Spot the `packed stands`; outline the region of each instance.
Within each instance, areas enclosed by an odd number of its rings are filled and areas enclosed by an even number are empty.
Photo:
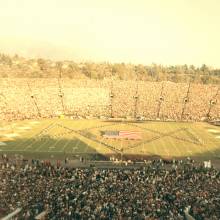
[[[61,166],[60,164],[55,165],[51,165],[49,161],[43,161],[33,160],[29,163],[25,162],[21,164],[16,164],[15,162],[2,159],[0,166],[0,213],[6,215],[20,209],[18,219],[35,219],[35,217],[43,215],[45,219],[109,219],[135,219],[139,220],[152,219],[184,219],[186,207],[190,215],[197,220],[204,219],[211,219],[215,220],[220,219],[220,172],[212,167],[208,168],[204,168],[204,166],[196,164],[190,159],[183,161],[173,161],[168,164],[161,160],[152,161],[141,167],[131,168],[124,167],[104,168],[74,168]]]
[[[94,80],[72,80],[63,78],[59,79],[53,78],[41,78],[37,79],[31,78],[0,78],[0,119],[7,120],[26,119],[31,118],[42,117],[46,118],[53,117],[63,114],[67,114],[76,117],[135,117],[144,117],[149,120],[183,120],[198,121],[206,119],[214,120],[220,118],[220,91],[217,85],[190,84],[184,83],[162,82],[128,81],[116,81],[104,80],[100,81]]]

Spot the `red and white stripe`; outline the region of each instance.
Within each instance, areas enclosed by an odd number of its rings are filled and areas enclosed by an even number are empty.
[[[129,139],[133,139],[137,140],[138,139],[142,139],[141,134],[141,132],[135,131],[119,131],[119,135],[118,138]]]

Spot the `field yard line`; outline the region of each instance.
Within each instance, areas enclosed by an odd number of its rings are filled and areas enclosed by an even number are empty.
[[[22,149],[25,151],[37,141],[36,139],[33,139],[33,141],[30,141],[32,142]]]
[[[58,143],[61,139],[62,141],[62,136],[60,137],[57,139],[56,138],[56,142],[49,146],[48,147],[47,153],[48,152],[49,153],[54,151],[50,151],[50,148],[55,148],[55,147]]]
[[[27,145],[27,146],[23,148],[23,151],[25,151],[36,142],[39,141],[34,137],[37,135],[35,135],[33,136],[28,139],[23,143],[23,142],[15,147],[19,147],[20,145],[25,143],[32,139],[34,140],[32,141],[31,142],[31,143]]]
[[[21,144],[19,141],[19,144],[16,144],[16,142],[12,142],[8,145],[12,148],[18,148],[23,144],[24,145],[29,142],[32,138],[30,138],[26,139],[26,140],[21,142]]]
[[[94,148],[92,147],[91,147],[90,142],[91,142],[93,141],[89,138],[86,138],[87,140],[87,144],[86,142],[83,142],[87,145],[86,146],[83,152],[79,152],[77,153],[82,153],[86,154],[88,151],[88,149],[89,147]],[[84,127],[83,126],[84,120],[83,123],[82,122],[78,128],[79,128],[77,131],[83,130]],[[88,125],[89,125],[88,129],[90,129],[90,125],[92,124],[92,120],[87,120],[89,121]],[[76,145],[75,146],[75,147],[79,147],[78,146],[80,142],[80,139],[78,138],[77,137],[78,140]],[[81,135],[79,134],[77,133],[77,135]],[[84,136],[83,137],[85,138]]]
[[[19,142],[19,144],[15,144],[13,141],[9,146],[14,149],[15,148],[19,147],[24,144],[30,141],[34,136],[33,136],[29,138],[24,140],[24,141]]]
[[[0,149],[0,152],[24,152],[24,150],[19,150],[15,149],[17,150],[11,149]]]
[[[72,140],[70,135],[70,139],[67,141],[66,142],[63,147],[62,150],[64,153],[65,151],[65,149]],[[71,134],[71,133],[70,132],[70,134]]]
[[[62,153],[64,151],[49,151],[51,152],[45,151],[38,151],[38,153]]]
[[[36,134],[34,134],[33,136],[32,134],[32,136],[28,138],[23,141],[19,141],[19,142],[18,144],[13,142],[10,144],[10,148],[11,147],[14,149],[12,150],[11,151],[15,150],[13,151],[25,151],[37,141],[35,140]],[[33,141],[21,150],[18,150],[18,147],[19,149],[22,145],[26,145],[26,143],[30,142],[31,139],[33,139]],[[22,124],[20,124],[20,126],[25,125],[23,124],[27,122],[22,122]]]
[[[36,142],[38,140],[32,139],[34,140],[30,142],[27,146],[23,148],[23,151],[27,151],[27,149],[32,147]]]
[[[77,149],[80,142],[79,139],[78,140],[74,147]],[[73,152],[73,151],[72,149],[72,153],[76,154]]]
[[[65,149],[68,145],[73,139],[72,138],[73,134],[72,133],[68,134],[70,135],[70,139],[67,141],[66,142],[62,148],[62,151],[65,152]],[[81,141],[77,141],[77,142],[74,147],[78,147],[78,146],[80,142]],[[73,153],[73,152],[74,151],[70,152]]]
[[[29,138],[24,141],[18,142],[20,143],[15,145],[17,146],[13,146],[12,144],[12,147],[16,147],[16,148],[21,146],[22,145],[23,145],[29,141],[31,139],[33,139],[33,142],[30,144],[32,145],[35,140],[36,135],[39,133],[38,131],[38,133],[33,135]],[[46,129],[44,128],[40,130]],[[30,145],[29,143],[28,147]],[[48,125],[47,124],[47,126],[48,126]],[[24,147],[24,149],[25,149],[25,148]]]
[[[42,144],[33,151],[40,152],[42,152],[38,150],[43,147],[50,139],[48,139],[44,141],[43,144]]]
[[[59,137],[53,145],[48,147],[48,154],[49,152],[53,152],[55,151],[50,151],[50,148],[55,148],[55,147],[59,142],[60,141],[63,139],[63,135],[60,137]],[[65,147],[68,142],[69,144],[69,142],[71,139],[68,141],[67,142],[67,143],[65,143],[63,147],[60,148],[62,153],[63,151],[64,153],[64,149]],[[67,134],[67,136],[72,133],[73,132],[71,132]]]
[[[26,143],[31,139],[34,139],[35,135],[34,136],[30,136],[32,137],[25,139],[24,141],[18,142],[20,143],[15,145],[17,146],[13,146],[12,144],[12,147],[16,147],[16,148],[21,146],[22,145]],[[14,143],[13,142],[13,144],[14,144]]]
[[[38,146],[40,147],[35,150],[37,152],[42,152],[38,150],[41,148],[42,148],[43,145],[44,147],[45,143],[46,143],[51,139],[46,140],[41,146]],[[52,144],[52,147],[56,145],[60,140],[62,138],[58,138],[54,144]],[[45,152],[51,153],[49,152],[53,152],[55,151],[50,151],[50,149],[51,145],[50,145],[46,148],[49,149]],[[55,120],[58,121],[58,120],[59,119]],[[55,125],[55,124],[56,123],[52,124]]]

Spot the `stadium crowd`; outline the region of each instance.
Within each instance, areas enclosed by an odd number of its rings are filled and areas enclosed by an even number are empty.
[[[220,91],[217,85],[206,85],[168,82],[123,81],[109,81],[105,80],[101,81],[93,80],[71,80],[63,79],[59,81],[56,79],[6,79],[0,80],[0,119],[7,120],[25,119],[43,117],[48,118],[57,116],[61,114],[65,114],[72,115],[76,117],[132,117],[137,116],[152,120],[158,119],[165,120],[182,120],[199,121],[205,118],[216,119],[220,119]]]
[[[143,219],[184,219],[184,211],[186,207],[190,207],[189,214],[197,220],[220,219],[220,172],[212,167],[208,168],[196,165],[193,160],[189,159],[185,161],[174,161],[168,166],[161,160],[152,161],[142,167],[130,168],[125,167],[117,168],[76,168],[66,167],[59,165],[51,165],[49,161],[43,161],[33,160],[29,164],[25,163],[18,165],[7,159],[3,158],[0,167],[0,212],[9,213],[19,207],[21,208],[18,219],[32,219],[44,210],[45,214],[45,219],[58,219],[62,220],[77,219],[135,219],[139,220]]]

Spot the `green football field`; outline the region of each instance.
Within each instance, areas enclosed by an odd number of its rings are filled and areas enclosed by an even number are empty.
[[[75,120],[64,118],[66,119],[52,119],[30,120],[11,122],[0,121],[0,153],[20,154],[37,158],[51,158],[76,157],[83,155],[88,158],[97,158],[105,156],[109,157],[111,155],[127,157],[146,157],[153,156],[155,157],[174,158],[189,156],[193,157],[212,158],[220,158],[220,127],[214,126],[207,123],[161,122],[155,121],[140,122],[89,120]],[[102,135],[104,131],[124,131],[136,131],[140,132],[142,138],[138,140],[105,139]]]

